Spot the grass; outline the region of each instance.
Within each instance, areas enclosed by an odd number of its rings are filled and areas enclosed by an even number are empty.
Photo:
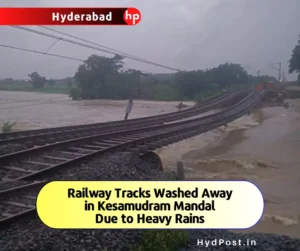
[[[179,249],[177,248],[181,248],[186,247],[186,246],[188,242],[188,233],[184,230],[145,230],[140,244],[130,249],[132,251],[174,251]]]
[[[15,124],[14,122],[6,121],[2,126],[2,133],[8,133],[12,131],[13,127]]]
[[[71,87],[69,87],[65,85],[48,86],[46,86],[43,88],[33,88],[31,85],[27,84],[0,84],[0,91],[16,91],[35,92],[45,93],[62,94],[69,94]]]

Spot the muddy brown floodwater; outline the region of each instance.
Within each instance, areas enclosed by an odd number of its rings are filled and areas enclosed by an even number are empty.
[[[287,100],[292,105],[288,110],[281,107],[265,108],[256,112],[250,116],[243,117],[229,124],[227,129],[221,128],[186,141],[172,145],[170,148],[159,150],[167,169],[173,169],[177,160],[182,159],[188,171],[187,178],[191,179],[242,180],[248,180],[254,182],[262,191],[265,201],[265,208],[263,217],[259,223],[250,229],[239,232],[261,232],[283,234],[295,237],[300,237],[300,227],[299,223],[300,217],[300,100]],[[182,156],[173,157],[175,152],[181,152]]]
[[[67,95],[57,94],[48,94],[25,92],[18,92],[0,91],[0,125],[7,121],[16,122],[14,129],[18,130],[35,129],[49,127],[63,126],[90,123],[104,122],[124,119],[125,111],[127,100],[114,100],[72,101]],[[148,116],[177,111],[176,105],[180,102],[158,102],[138,100],[134,100],[133,109],[128,119]],[[190,107],[195,104],[192,102],[183,102]]]
[[[300,237],[300,109],[300,100],[290,100],[291,108],[285,109],[280,107],[266,108],[257,111],[249,116],[245,116],[229,124],[227,128],[222,127],[192,138],[162,148],[156,151],[161,156],[165,170],[176,170],[176,161],[183,160],[187,171],[187,179],[248,180],[258,185],[265,197],[265,209],[263,218],[257,225],[246,231],[251,231],[285,234],[296,237]],[[16,123],[17,129],[38,128],[118,120],[123,119],[127,101],[98,100],[94,101],[72,101],[65,95],[18,92],[6,92],[0,91],[0,124],[9,120]],[[149,116],[169,112],[176,111],[178,102],[168,102],[134,101],[133,111],[129,118]],[[186,103],[190,106],[194,103]]]

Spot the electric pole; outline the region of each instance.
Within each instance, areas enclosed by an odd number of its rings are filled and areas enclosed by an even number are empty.
[[[278,70],[278,79],[280,82],[281,78],[281,74],[282,70],[281,72],[282,65],[280,61],[279,63],[273,63],[279,66],[278,68],[273,66],[270,66],[273,68],[277,70]]]

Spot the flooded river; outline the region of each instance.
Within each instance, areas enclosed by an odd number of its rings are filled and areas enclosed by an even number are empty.
[[[187,171],[187,178],[202,179],[250,180],[256,183],[263,193],[266,205],[263,219],[254,227],[246,231],[271,232],[300,237],[300,144],[300,100],[291,100],[289,109],[278,107],[261,109],[250,115],[245,116],[229,124],[227,128],[222,127],[187,140],[176,143],[156,151],[161,156],[165,170],[175,170],[177,160],[183,160]],[[100,122],[123,119],[127,101],[113,101],[109,100],[93,101],[73,101],[64,95],[15,92],[0,92],[0,122],[2,123],[9,120],[16,123],[16,129],[27,129]],[[135,118],[176,111],[178,102],[135,101],[130,118]]]
[[[111,100],[77,101],[72,101],[68,96],[60,94],[45,94],[25,92],[16,92],[0,91],[0,123],[2,124],[7,121],[16,122],[15,130],[26,129],[32,129],[70,125],[101,122],[117,120],[124,120],[125,108],[128,101],[126,100],[119,101]],[[170,112],[177,111],[176,107],[179,102],[161,102],[145,101],[135,100],[129,119],[148,116]],[[192,102],[183,102],[191,107],[195,103]]]
[[[187,179],[246,180],[252,181],[260,187],[265,200],[265,210],[263,219],[254,227],[246,232],[261,232],[283,234],[300,238],[300,125],[300,100],[290,100],[291,107],[287,110],[281,107],[265,108],[258,111],[249,116],[243,117],[229,124],[227,128],[220,128],[188,140],[171,145],[158,151],[161,155],[167,169],[175,169],[177,160],[183,160],[187,171]]]

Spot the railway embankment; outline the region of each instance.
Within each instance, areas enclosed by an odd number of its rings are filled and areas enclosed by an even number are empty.
[[[36,214],[21,219],[8,225],[0,230],[0,250],[7,251],[49,250],[58,251],[62,250],[109,251],[132,250],[147,250],[160,251],[164,250],[173,251],[216,250],[228,250],[229,247],[235,250],[256,250],[260,251],[271,250],[300,250],[300,240],[296,239],[292,239],[286,236],[278,236],[270,234],[251,233],[243,234],[239,234],[224,230],[193,230],[191,231],[165,230],[58,230],[49,228],[43,224]],[[59,170],[47,178],[50,180],[173,180],[177,178],[175,173],[167,173],[163,171],[162,162],[157,154],[150,152],[140,157],[132,153],[121,152],[92,158],[80,164],[76,164],[71,168]],[[28,181],[19,181],[15,184],[6,183],[7,185],[0,187],[0,190],[29,183]],[[217,242],[224,240],[222,244]],[[161,249],[165,245],[166,249]]]
[[[49,228],[43,224],[36,214],[21,219],[5,227],[2,227],[0,231],[0,250],[16,250],[20,251],[37,250],[106,250],[121,250],[128,246],[134,246],[140,242],[142,237],[142,230],[57,230]],[[48,180],[171,180],[176,178],[176,175],[172,173],[164,173],[160,159],[155,153],[149,153],[140,157],[130,153],[121,152],[114,155],[109,155],[92,158],[85,162],[75,165],[71,168],[61,170],[54,173],[50,176],[48,176]],[[15,186],[24,185],[31,182],[25,181],[19,181],[14,184],[6,183],[6,185],[0,187],[0,190],[7,189]]]

